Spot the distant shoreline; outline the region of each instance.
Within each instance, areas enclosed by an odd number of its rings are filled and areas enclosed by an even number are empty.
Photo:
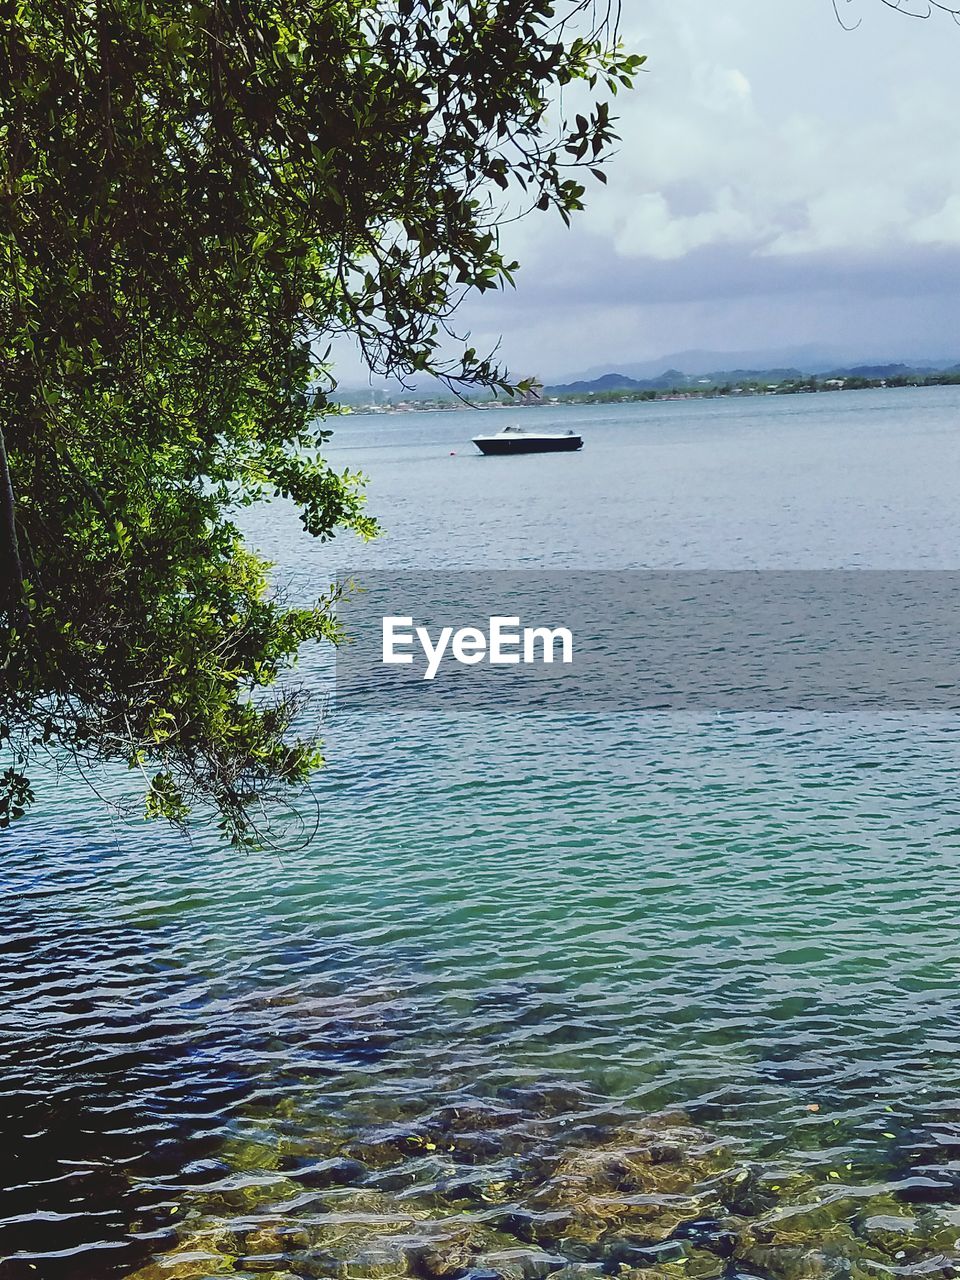
[[[760,396],[810,394],[880,389],[900,389],[960,385],[960,372],[943,372],[920,377],[916,375],[881,378],[848,377],[787,379],[776,383],[746,382],[705,387],[643,388],[613,388],[590,392],[568,392],[552,395],[547,393],[537,400],[504,399],[467,403],[456,399],[444,400],[405,401],[390,405],[369,404],[344,407],[350,415],[389,415],[418,412],[468,411],[472,409],[501,410],[538,409],[567,405],[585,406],[666,401],[684,401],[725,398],[738,399]]]

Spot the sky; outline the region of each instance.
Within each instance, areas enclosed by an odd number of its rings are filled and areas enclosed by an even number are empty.
[[[946,13],[913,20],[874,0],[838,0],[846,30],[827,0],[623,0],[623,43],[648,58],[635,90],[614,100],[621,140],[605,186],[589,182],[585,210],[565,229],[557,214],[533,216],[503,231],[503,250],[521,262],[516,289],[467,302],[458,321],[481,351],[500,343],[500,357],[514,374],[554,380],[698,347],[721,352],[787,349],[813,343],[849,360],[960,356],[960,29]],[[342,382],[359,383],[359,366],[348,356],[341,363]]]

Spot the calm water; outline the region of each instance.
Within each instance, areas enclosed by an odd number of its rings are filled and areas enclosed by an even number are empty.
[[[0,972],[0,1128],[6,1140],[0,1227],[0,1275],[195,1280],[208,1275],[537,1280],[548,1273],[717,1276],[960,1275],[960,732],[951,718],[913,715],[455,715],[415,710],[403,717],[334,715],[325,729],[330,762],[303,807],[321,823],[313,845],[235,857],[198,832],[190,843],[158,827],[117,821],[84,786],[45,779],[38,815],[3,840],[4,922]],[[370,475],[370,504],[387,531],[372,547],[309,545],[281,505],[257,514],[250,533],[296,590],[321,590],[341,567],[960,567],[960,393],[939,389],[526,412],[523,421],[584,431],[582,455],[512,459],[474,457],[468,436],[515,418],[450,413],[345,419],[330,456]]]

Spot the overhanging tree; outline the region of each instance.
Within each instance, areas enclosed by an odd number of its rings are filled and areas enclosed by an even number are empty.
[[[551,125],[556,90],[628,87],[641,61],[615,46],[615,20],[571,0],[400,0],[395,6],[363,0],[22,0],[4,11],[0,57],[0,181],[3,289],[0,298],[0,733],[11,763],[0,779],[0,826],[23,813],[32,799],[29,761],[40,750],[71,753],[77,761],[118,759],[147,773],[146,812],[181,821],[197,801],[212,802],[234,842],[254,838],[256,806],[304,780],[320,761],[317,742],[297,735],[298,697],[276,685],[306,641],[336,637],[330,599],[292,608],[270,591],[267,565],[245,547],[236,523],[238,509],[274,493],[293,499],[308,533],[325,540],[341,529],[372,536],[357,475],[335,473],[319,459],[334,384],[317,352],[336,333],[354,334],[373,369],[402,375],[422,371],[509,391],[492,360],[462,347],[449,358],[449,321],[460,295],[509,284],[515,267],[498,252],[496,193],[516,193],[531,208],[569,214],[582,206],[581,168],[599,170],[615,137],[605,99]]]

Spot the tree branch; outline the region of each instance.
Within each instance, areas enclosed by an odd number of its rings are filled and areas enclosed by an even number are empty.
[[[29,613],[25,601],[24,578],[16,526],[15,498],[3,431],[0,426],[0,571],[0,607],[6,612],[11,623],[19,627],[25,626],[29,619]]]

